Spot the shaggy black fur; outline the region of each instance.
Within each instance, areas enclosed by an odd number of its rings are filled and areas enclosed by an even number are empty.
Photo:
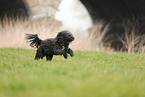
[[[70,54],[71,58],[73,56],[73,52],[69,47],[69,43],[73,41],[74,40],[74,36],[71,34],[72,33],[66,30],[63,31],[59,32],[57,36],[55,37],[57,38],[49,38],[45,40],[42,40],[38,38],[37,34],[26,34],[26,38],[28,41],[29,43],[30,41],[30,46],[33,47],[37,48],[37,50],[36,54],[35,59],[40,59],[41,57],[41,59],[46,56],[46,60],[47,60],[51,61],[53,57],[53,55],[63,55],[66,60],[67,58],[67,53]]]

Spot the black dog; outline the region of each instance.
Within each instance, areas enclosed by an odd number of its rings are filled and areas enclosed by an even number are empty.
[[[69,43],[73,41],[74,40],[74,36],[71,34],[72,33],[66,30],[59,32],[57,36],[55,37],[57,38],[49,38],[45,40],[42,40],[38,38],[37,34],[26,34],[26,38],[28,41],[29,43],[30,41],[30,46],[33,47],[37,48],[37,50],[36,54],[35,59],[40,59],[41,57],[41,59],[45,56],[46,56],[46,60],[47,60],[51,61],[53,57],[53,55],[63,55],[66,60],[67,58],[67,53],[70,54],[71,58],[73,56],[73,52],[69,47]]]

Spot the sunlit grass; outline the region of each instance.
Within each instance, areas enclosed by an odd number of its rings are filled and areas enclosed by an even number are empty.
[[[144,97],[145,95],[145,76],[144,78],[145,72],[145,55],[131,54],[120,53],[116,54],[111,54],[103,52],[91,51],[74,51],[74,57],[70,57],[66,60],[61,56],[55,56],[51,62],[44,60],[46,59],[40,60],[34,60],[35,52],[34,50],[21,49],[1,48],[0,51],[0,97]]]

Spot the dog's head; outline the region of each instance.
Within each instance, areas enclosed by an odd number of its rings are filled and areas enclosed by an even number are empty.
[[[73,41],[75,39],[71,32],[66,30],[62,30],[64,31],[59,32],[56,38],[57,38],[57,41],[61,43],[69,43]]]

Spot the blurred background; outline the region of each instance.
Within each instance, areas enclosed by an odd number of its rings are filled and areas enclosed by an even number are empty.
[[[53,37],[55,37],[59,31],[66,29],[71,31],[77,39],[70,46],[75,50],[88,50],[107,51],[111,52],[117,51],[121,51],[131,53],[144,53],[145,47],[145,33],[144,35],[145,27],[145,1],[143,0],[0,0],[0,48],[6,47],[19,48],[29,48],[28,44],[25,40],[25,33],[35,33],[39,34],[39,37],[43,39]]]

